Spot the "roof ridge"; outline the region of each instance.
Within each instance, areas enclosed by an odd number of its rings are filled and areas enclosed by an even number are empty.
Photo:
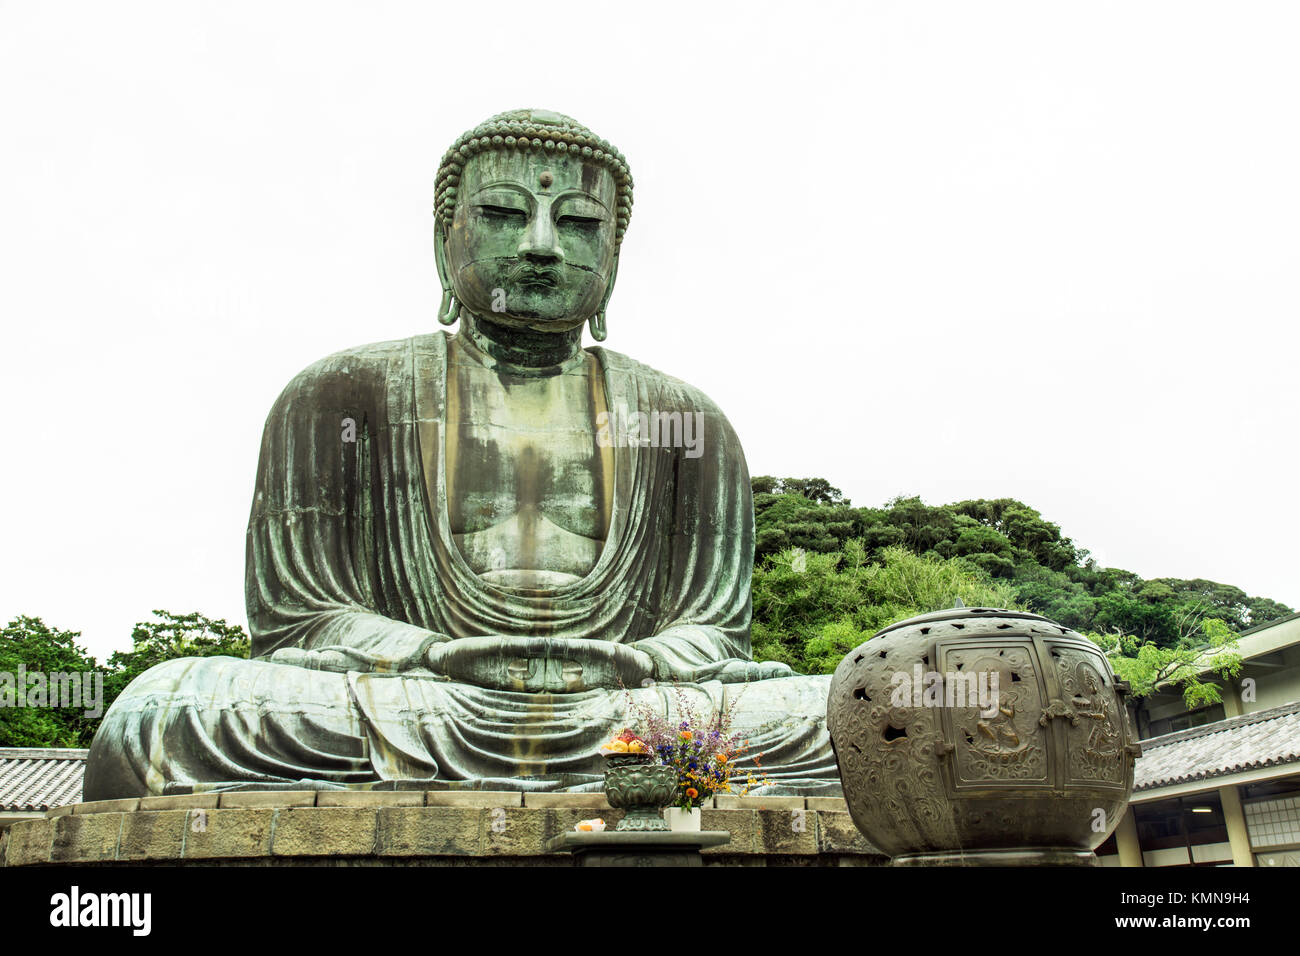
[[[1144,750],[1153,749],[1167,745],[1227,731],[1236,728],[1283,717],[1300,711],[1300,700],[1276,707],[1227,718],[1193,728],[1174,732],[1140,741]]]
[[[56,759],[79,760],[86,760],[88,753],[88,749],[74,748],[37,748],[15,747],[0,747],[0,759],[31,760],[52,760]]]
[[[1143,741],[1144,749],[1135,769],[1135,793],[1195,781],[1207,781],[1248,771],[1276,767],[1293,772],[1300,759],[1300,701],[1233,718],[1159,738],[1160,746],[1148,746],[1152,741]]]
[[[1276,619],[1251,626],[1251,627],[1237,633],[1236,637],[1239,637],[1257,632],[1300,618],[1300,612],[1294,612]]]
[[[1159,778],[1139,784],[1135,784],[1133,793],[1136,793],[1184,783],[1196,782],[1251,770],[1265,769],[1275,766],[1280,766],[1297,762],[1293,757],[1285,755],[1247,761],[1229,768],[1213,768],[1196,770],[1175,776]]]

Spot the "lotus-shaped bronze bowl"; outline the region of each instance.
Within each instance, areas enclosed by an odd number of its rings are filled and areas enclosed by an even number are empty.
[[[617,754],[606,758],[605,791],[610,806],[625,810],[625,816],[614,829],[621,831],[665,831],[669,828],[660,811],[674,802],[677,790],[677,772],[673,766],[655,764],[650,754]]]

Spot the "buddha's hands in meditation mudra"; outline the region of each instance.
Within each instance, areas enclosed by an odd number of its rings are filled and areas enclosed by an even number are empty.
[[[493,636],[463,639],[431,646],[426,653],[427,664],[434,673],[452,680],[492,689],[548,693],[573,692],[595,688],[636,687],[653,676],[654,662],[650,656],[629,646],[606,641],[549,637],[514,637]]]
[[[597,640],[550,638],[511,638],[495,636],[467,639],[431,646],[425,655],[431,670],[453,680],[489,688],[549,693],[573,692],[588,689],[644,686],[653,680],[655,661],[649,654],[627,645]],[[793,671],[784,663],[731,660],[706,669],[704,673],[674,675],[675,679],[690,680],[709,678],[731,683],[789,676]]]
[[[409,655],[395,660],[378,658],[343,647],[306,651],[295,648],[280,649],[269,658],[274,662],[330,671],[393,672],[429,676],[490,689],[538,693],[564,693],[590,689],[640,686],[654,675],[654,660],[648,655],[629,646],[605,641],[548,637],[512,637],[493,635],[451,640],[440,634]]]
[[[495,635],[451,640],[444,635],[435,635],[412,654],[395,660],[382,659],[346,648],[328,648],[312,651],[284,647],[270,656],[273,662],[330,671],[425,673],[438,678],[491,689],[536,693],[570,693],[591,689],[645,686],[655,675],[655,658],[633,646],[598,640],[545,637],[510,637]],[[750,662],[733,659],[705,669],[703,673],[674,675],[678,679],[716,679],[728,683],[788,676],[791,668],[779,662]]]

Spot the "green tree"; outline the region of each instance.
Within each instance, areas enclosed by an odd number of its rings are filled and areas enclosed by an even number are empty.
[[[29,747],[89,747],[103,714],[125,687],[148,668],[175,658],[223,655],[248,658],[249,640],[242,627],[196,613],[182,614],[154,610],[155,620],[138,623],[132,632],[133,650],[112,653],[105,669],[77,643],[80,633],[49,628],[40,618],[20,616],[9,623],[0,634],[0,674],[17,675],[20,664],[27,673],[91,675],[97,672],[102,675],[102,709],[97,717],[84,716],[91,706],[62,707],[0,706],[0,746]],[[5,682],[0,677],[0,700],[4,700]]]
[[[1177,642],[1173,606],[1140,591],[1136,594],[1117,590],[1106,593],[1098,598],[1093,626],[1105,633],[1131,633],[1142,643],[1151,643],[1165,648]]]
[[[831,673],[845,654],[887,625],[919,614],[954,606],[957,599],[969,606],[1015,606],[1011,585],[991,580],[986,573],[963,559],[944,559],[934,555],[919,556],[899,545],[884,549],[880,563],[871,563],[862,540],[850,539],[839,554],[817,554],[790,549],[766,559],[755,567],[753,595],[754,607],[753,643],[756,660],[781,660],[802,673]]]
[[[1198,646],[1187,644],[1163,648],[1151,641],[1142,641],[1134,635],[1090,633],[1086,635],[1105,651],[1115,673],[1130,684],[1134,697],[1147,697],[1163,686],[1174,686],[1182,691],[1185,705],[1190,709],[1222,701],[1221,692],[1215,683],[1203,679],[1202,675],[1209,673],[1226,679],[1235,677],[1240,673],[1242,662],[1237,646],[1235,633],[1223,621],[1208,618],[1201,624],[1205,642]]]
[[[1249,627],[1253,627],[1272,622],[1294,613],[1290,607],[1267,598],[1249,598],[1247,602],[1247,623]]]
[[[250,645],[248,636],[241,626],[228,624],[225,620],[209,618],[197,612],[178,614],[163,610],[154,610],[153,615],[158,619],[135,624],[132,634],[133,650],[114,652],[109,659],[110,673],[105,682],[106,696],[110,702],[135,678],[150,668],[166,661],[184,657],[228,656],[242,658],[248,658]]]
[[[966,515],[959,515],[956,520],[957,537],[952,548],[956,556],[963,557],[994,577],[1011,577],[1015,570],[1014,552],[1012,543],[1006,536],[993,528],[983,525]]]
[[[1044,519],[1038,511],[1015,499],[967,500],[948,506],[954,513],[972,518],[1006,538],[1018,558],[1028,558],[1040,565],[1056,571],[1060,571],[1078,562],[1080,553],[1069,539],[1062,537],[1059,526]]]
[[[1030,610],[1068,627],[1083,632],[1091,629],[1096,613],[1096,600],[1082,583],[1072,580],[1068,574],[1046,568],[1031,560],[1018,562],[1013,578],[1016,597]]]
[[[817,504],[798,493],[755,494],[754,502],[756,521],[756,555],[767,556],[792,547],[819,553],[838,552],[855,532],[857,515],[854,509],[845,504],[835,505]]]
[[[19,616],[7,624],[0,633],[0,674],[8,675],[16,684],[0,689],[0,694],[13,693],[15,698],[0,708],[0,746],[17,747],[88,747],[99,721],[85,716],[86,706],[59,707],[50,705],[17,707],[16,680],[20,665],[25,672],[46,675],[59,673],[88,675],[98,670],[97,660],[77,643],[81,633],[50,628],[38,617]]]
[[[893,499],[886,505],[886,521],[901,531],[903,536],[902,543],[915,554],[920,555],[933,551],[941,557],[952,557],[952,544],[957,523],[955,513],[945,508],[928,506],[918,497],[900,497]]]
[[[751,478],[751,486],[754,494],[797,494],[815,503],[848,505],[852,503],[843,497],[840,489],[831,486],[826,479],[817,477],[811,478],[786,478],[778,479],[772,476],[759,476]]]

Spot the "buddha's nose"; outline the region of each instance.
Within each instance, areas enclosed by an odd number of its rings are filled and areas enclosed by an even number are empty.
[[[549,214],[544,210],[539,210],[539,214],[533,217],[518,248],[518,255],[523,259],[541,264],[557,264],[563,261],[564,255],[560,247],[556,230]]]

